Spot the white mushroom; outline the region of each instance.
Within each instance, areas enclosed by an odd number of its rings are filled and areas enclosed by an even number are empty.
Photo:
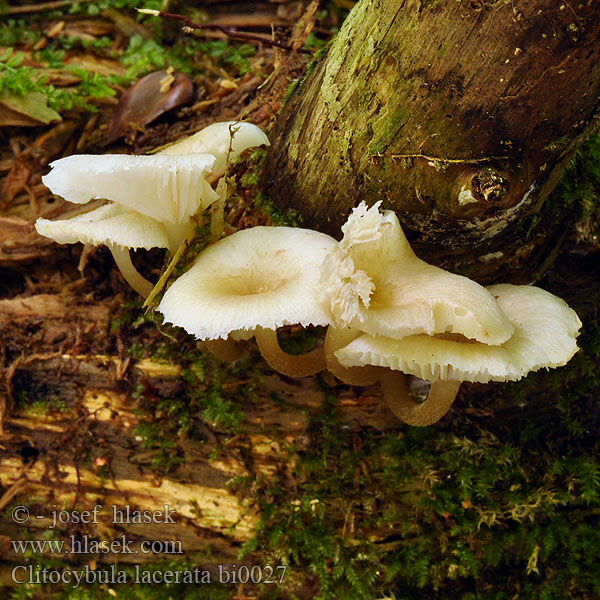
[[[75,155],[54,161],[50,173],[42,178],[43,183],[54,193],[73,203],[86,203],[95,198],[105,198],[164,224],[169,238],[169,247],[173,253],[186,234],[191,216],[210,205],[218,197],[205,178],[211,171],[216,158],[208,154],[182,156]]]
[[[402,420],[413,425],[427,425],[440,419],[450,407],[462,381],[478,382],[518,380],[531,371],[565,365],[578,350],[576,341],[581,323],[577,314],[561,299],[537,287],[500,284],[488,288],[515,328],[514,334],[503,344],[493,346],[455,335],[436,335],[416,334],[399,339],[363,334],[335,353],[338,360],[346,367],[372,365],[389,368],[398,373],[388,374],[382,380],[385,395],[394,411]],[[433,382],[430,394],[423,404],[417,404],[408,397],[401,372]]]
[[[410,334],[423,333],[431,335],[442,333],[454,333],[492,345],[504,343],[512,334],[514,329],[490,293],[474,281],[428,264],[414,254],[394,213],[390,211],[379,212],[379,203],[368,209],[363,201],[352,213],[343,228],[344,238],[325,259],[321,280],[322,298],[328,306],[337,325],[349,327],[369,334],[400,338]]]
[[[230,121],[215,123],[190,136],[176,142],[160,151],[159,154],[174,155],[199,154],[207,153],[217,157],[208,180],[214,182],[225,173],[227,162],[237,158],[242,152],[251,147],[266,146],[271,145],[265,133],[258,127],[250,123]]]
[[[161,231],[161,241],[155,246],[168,248],[172,256],[192,229],[192,217],[220,198],[210,184],[222,175],[229,156],[238,154],[250,146],[269,144],[266,136],[259,128],[250,124],[230,122],[215,124],[158,154],[150,156],[106,155],[75,155],[53,162],[51,171],[42,181],[55,193],[74,203],[86,203],[95,198],[105,198],[124,208],[116,221],[114,209],[91,211],[87,218],[75,220],[68,226],[65,219],[53,225],[41,218],[36,224],[39,233],[63,243],[83,242],[109,245],[123,276],[140,294],[147,296],[153,286],[134,269],[128,254],[128,248],[143,247],[148,249],[148,231]],[[130,227],[130,244],[124,232],[125,223]],[[136,245],[138,239],[145,239],[143,244]],[[202,143],[190,142],[195,138],[200,139]],[[166,234],[166,247],[163,238]]]
[[[218,197],[205,178],[215,161],[212,155],[164,156],[93,155],[73,155],[51,163],[52,171],[42,179],[52,192],[63,197],[70,202],[81,204],[96,198],[107,198],[113,201],[120,209],[101,207],[70,220],[60,220],[53,223],[39,218],[35,225],[38,232],[61,243],[78,243],[108,244],[125,279],[141,295],[147,296],[154,286],[140,275],[130,262],[129,248],[143,247],[149,250],[152,231],[158,247],[166,247],[173,253],[189,232],[191,216],[208,206]],[[156,240],[160,229],[160,241]]]
[[[324,368],[323,348],[318,348],[304,355],[292,356],[286,354],[279,348],[276,331],[280,326],[298,324],[304,326],[329,324],[329,317],[316,298],[321,265],[325,255],[336,243],[334,239],[322,233],[304,229],[284,227],[257,227],[240,231],[210,246],[200,254],[189,271],[176,280],[165,294],[158,308],[167,321],[180,326],[201,340],[225,339],[233,332],[238,339],[254,333],[262,354],[271,366],[282,373],[294,376],[312,374]]]
[[[323,264],[321,280],[321,298],[331,312],[333,325],[329,327],[325,344],[328,369],[346,383],[364,385],[373,382],[377,375],[377,370],[362,371],[358,366],[351,369],[344,368],[335,357],[335,351],[362,333],[399,338],[412,334],[425,333],[431,335],[450,332],[490,344],[498,344],[508,340],[514,329],[490,293],[473,281],[425,263],[414,254],[394,213],[390,211],[379,212],[379,202],[369,209],[363,201],[352,213],[343,228],[344,238],[328,255]]]
[[[324,342],[325,359],[327,370],[343,382],[350,385],[366,386],[375,384],[379,379],[385,375],[385,369],[368,365],[353,366],[347,367],[342,365],[337,358],[336,352],[345,347],[363,334],[359,330],[346,327],[337,327],[332,324],[328,327]]]
[[[37,220],[35,227],[39,234],[52,239],[62,244],[81,243],[95,245],[107,245],[111,252],[119,269],[132,288],[142,295],[147,296],[152,289],[152,284],[139,274],[131,262],[129,249],[143,248],[148,250],[154,247],[169,248],[169,235],[163,223],[114,203],[110,203],[74,217],[53,221],[41,218]]]

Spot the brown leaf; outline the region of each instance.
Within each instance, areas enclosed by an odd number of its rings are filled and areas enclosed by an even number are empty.
[[[27,149],[36,160],[39,165],[45,165],[49,163],[51,159],[58,155],[61,152],[77,129],[78,123],[74,121],[70,120],[59,124],[39,135],[31,145]]]
[[[37,137],[15,160],[10,171],[3,182],[0,197],[0,207],[6,207],[18,193],[25,188],[32,173],[41,166],[45,165],[63,149],[77,128],[77,124],[72,121],[64,121],[46,131]]]
[[[16,158],[12,168],[3,183],[1,191],[1,197],[0,206],[3,208],[8,205],[17,194],[25,187],[32,172],[29,157],[23,153]]]
[[[108,125],[107,138],[107,143],[111,143],[130,131],[138,129],[151,122],[164,113],[175,108],[189,103],[193,96],[193,84],[189,76],[179,73],[172,74],[165,71],[158,71],[150,74],[142,78],[122,95],[118,107],[114,112]],[[172,80],[169,86],[170,77]]]

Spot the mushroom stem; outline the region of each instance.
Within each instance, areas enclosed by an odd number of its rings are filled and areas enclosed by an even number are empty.
[[[348,328],[336,327],[330,325],[327,330],[324,345],[325,358],[327,370],[343,382],[350,385],[365,386],[373,385],[380,377],[381,368],[369,365],[366,366],[344,367],[335,356],[335,352],[348,344],[363,333],[358,330],[353,330]]]
[[[172,257],[167,267],[161,275],[158,281],[146,299],[144,304],[144,308],[152,305],[155,297],[162,292],[169,279],[184,253],[191,244],[196,239],[196,226],[198,222],[195,217],[191,217],[187,235],[187,236],[180,244],[175,253]]]
[[[190,231],[194,229],[194,224],[192,220],[188,220],[181,223],[173,223],[167,222],[163,223],[169,242],[169,249],[171,256],[175,255],[182,244],[190,235]]]
[[[109,245],[110,249],[116,264],[121,273],[129,285],[138,293],[145,298],[150,294],[154,286],[151,282],[146,279],[136,270],[131,261],[129,248],[113,245]]]
[[[233,362],[240,359],[244,353],[243,345],[237,341],[231,338],[224,339],[206,340],[203,343],[204,347],[218,359],[224,362]]]
[[[291,355],[284,352],[280,346],[277,337],[277,331],[273,329],[267,329],[258,327],[255,332],[255,337],[260,351],[264,359],[270,366],[281,374],[293,377],[302,377],[316,374],[326,368],[324,352],[323,347],[318,347],[307,353],[300,355]]]
[[[439,380],[432,382],[429,393],[425,401],[419,404],[412,399],[407,389],[404,374],[399,371],[388,370],[380,379],[385,399],[391,411],[402,421],[413,426],[426,426],[434,423],[441,419],[450,408],[460,388],[461,382],[452,380],[446,381]]]

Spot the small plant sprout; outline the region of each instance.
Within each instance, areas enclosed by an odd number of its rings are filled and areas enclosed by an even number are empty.
[[[427,425],[440,419],[450,407],[462,381],[485,383],[491,381],[514,381],[542,368],[553,368],[565,365],[578,350],[576,342],[581,323],[576,313],[561,299],[537,287],[499,284],[488,288],[515,328],[514,334],[503,344],[493,346],[454,334],[412,335],[399,339],[363,334],[335,354],[344,366],[375,365],[392,369],[382,379],[383,390],[398,417],[411,425]],[[430,394],[423,404],[414,403],[407,392],[402,372],[433,382]]]
[[[165,247],[173,256],[193,229],[192,218],[221,198],[210,186],[223,175],[228,159],[255,145],[269,144],[267,138],[259,128],[251,124],[228,122],[214,124],[190,138],[202,141],[193,143],[184,140],[154,155],[146,156],[114,155],[74,155],[53,162],[51,172],[43,178],[43,183],[54,193],[73,203],[84,204],[96,198],[109,200],[109,204],[73,218],[54,221],[38,219],[36,229],[40,234],[62,243],[74,243],[79,241],[96,245],[104,244],[109,247],[122,274],[132,287],[144,297],[148,296],[154,286],[136,271],[130,260],[129,248]]]
[[[330,317],[316,298],[321,265],[326,254],[337,242],[330,236],[306,229],[283,227],[256,227],[240,231],[211,245],[199,255],[190,270],[175,281],[165,294],[158,308],[168,322],[178,325],[201,340],[245,339],[255,335],[261,353],[270,366],[283,374],[298,377],[316,373],[325,368],[323,348],[319,347],[303,355],[293,356],[282,352],[277,339],[277,328],[286,325],[329,325]]]

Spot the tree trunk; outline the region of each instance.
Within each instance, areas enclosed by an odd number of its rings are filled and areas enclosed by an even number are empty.
[[[553,189],[569,156],[594,123],[600,90],[600,21],[594,2],[572,4],[551,0],[533,0],[508,2],[376,0],[356,4],[325,56],[317,61],[308,77],[297,87],[277,121],[266,169],[268,194],[281,205],[301,212],[304,224],[340,236],[339,229],[352,207],[362,200],[379,201],[397,213],[421,257],[486,281],[495,280],[500,270],[526,270],[525,280],[542,269],[550,248],[560,241],[564,225],[552,210],[552,225],[539,218],[545,233],[526,242],[527,217],[537,212]]]

